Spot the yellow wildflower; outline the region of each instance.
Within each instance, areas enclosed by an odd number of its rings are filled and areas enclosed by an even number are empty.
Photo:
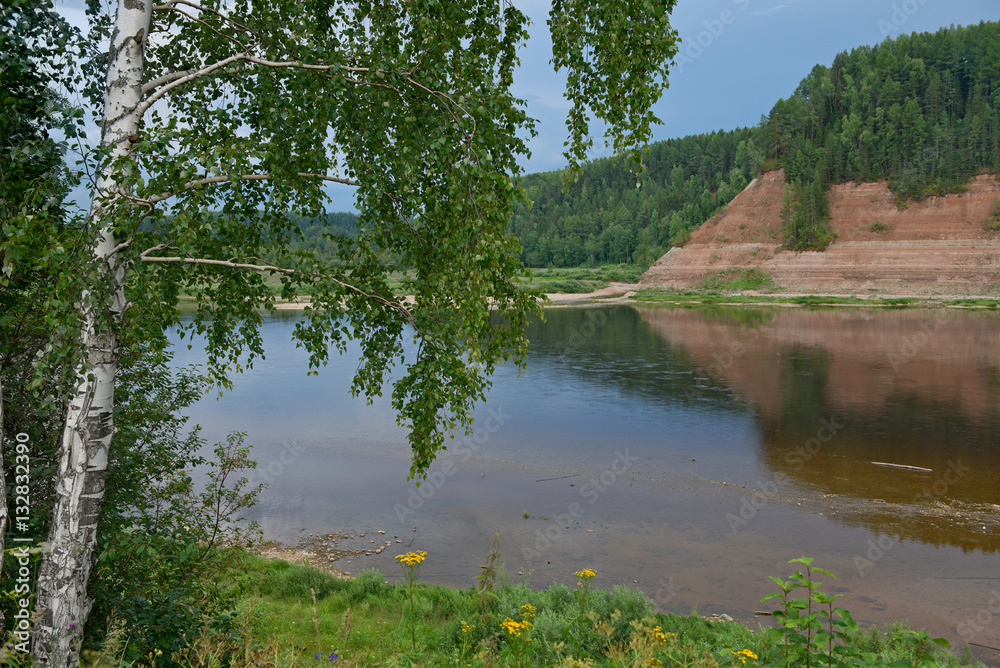
[[[475,625],[470,625],[464,621],[460,622],[463,635],[464,634],[470,633],[476,628]]]
[[[397,555],[395,558],[396,561],[407,566],[413,566],[421,564],[425,560],[427,553],[424,551],[420,551],[416,552],[409,552],[403,555]]]
[[[584,569],[576,572],[575,571],[574,576],[585,579],[591,579],[596,577],[596,571],[589,569]]]
[[[521,606],[522,613],[522,617],[531,618],[535,616],[536,608],[530,604],[526,604]]]
[[[650,659],[648,666],[653,667],[661,667],[664,665],[663,664],[658,658],[654,657]]]
[[[501,625],[508,634],[515,637],[519,637],[523,628],[522,623],[515,621],[508,617]]]
[[[748,658],[756,660],[758,659],[757,655],[749,649],[745,649],[734,653],[734,657],[740,660],[741,665],[745,665]]]

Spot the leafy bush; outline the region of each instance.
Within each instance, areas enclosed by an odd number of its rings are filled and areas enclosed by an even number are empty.
[[[889,230],[888,226],[880,221],[874,221],[868,228],[870,232],[877,233],[883,232]]]
[[[225,443],[216,444],[212,462],[175,453],[185,467],[163,474],[163,478],[133,500],[130,514],[110,516],[114,530],[104,532],[91,589],[95,601],[88,628],[88,639],[125,661],[144,661],[153,665],[174,665],[172,657],[203,631],[206,624],[218,631],[228,631],[232,616],[227,613],[241,595],[240,583],[231,577],[243,555],[241,548],[251,548],[260,535],[255,523],[245,527],[236,524],[239,514],[254,503],[262,485],[248,489],[243,472],[255,467],[241,433],[232,433]],[[209,466],[204,490],[196,494],[189,467],[195,463]]]
[[[822,584],[813,579],[814,574],[819,573],[835,578],[834,574],[826,570],[812,567],[813,558],[801,557],[788,562],[804,564],[805,572],[796,572],[786,581],[776,577],[768,578],[778,585],[779,591],[765,596],[762,601],[777,598],[782,602],[782,608],[772,614],[780,622],[780,628],[769,629],[766,633],[774,643],[767,666],[882,666],[886,663],[874,651],[863,651],[857,642],[858,626],[847,609],[834,606],[835,600],[845,595],[829,595],[821,590]],[[905,636],[911,647],[910,657],[901,660],[903,666],[937,666],[934,645],[951,648],[948,641],[942,638],[930,638],[926,632],[908,631]],[[805,590],[805,597],[795,599],[790,595],[798,589]]]

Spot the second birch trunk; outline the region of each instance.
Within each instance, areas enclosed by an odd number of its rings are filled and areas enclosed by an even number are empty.
[[[84,627],[92,602],[86,591],[94,561],[99,514],[104,492],[110,446],[114,431],[114,389],[118,366],[119,347],[117,329],[125,306],[124,287],[125,268],[117,258],[118,241],[113,232],[114,211],[122,203],[118,160],[130,154],[130,138],[138,131],[144,56],[144,36],[149,34],[152,0],[119,0],[115,27],[110,46],[101,144],[111,150],[108,165],[98,180],[90,212],[91,225],[99,230],[92,251],[103,287],[84,291],[80,300],[82,311],[80,336],[85,358],[78,367],[77,383],[67,410],[55,483],[55,506],[38,578],[37,618],[32,649],[33,662],[48,666],[69,668],[78,665]]]

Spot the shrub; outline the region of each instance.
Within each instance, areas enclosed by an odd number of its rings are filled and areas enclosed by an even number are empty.
[[[90,620],[89,641],[103,641],[104,647],[115,646],[115,655],[127,662],[143,660],[153,665],[173,665],[172,657],[207,627],[219,632],[229,631],[232,618],[228,611],[240,597],[240,580],[232,577],[244,553],[239,549],[252,547],[260,534],[254,522],[244,528],[235,523],[240,513],[253,505],[262,486],[248,489],[243,472],[257,465],[249,457],[249,446],[243,445],[244,433],[232,433],[225,443],[215,444],[215,459],[210,461],[204,490],[196,494],[188,466],[169,474],[134,506],[134,514],[127,518],[127,524],[104,536],[93,579],[94,610]]]
[[[888,226],[880,221],[874,221],[868,228],[870,232],[877,233],[883,232],[889,230]]]

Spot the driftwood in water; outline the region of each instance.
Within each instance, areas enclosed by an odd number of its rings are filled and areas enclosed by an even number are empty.
[[[901,469],[918,471],[923,472],[933,472],[933,469],[915,466],[880,462],[871,461],[869,463],[874,465]]]

